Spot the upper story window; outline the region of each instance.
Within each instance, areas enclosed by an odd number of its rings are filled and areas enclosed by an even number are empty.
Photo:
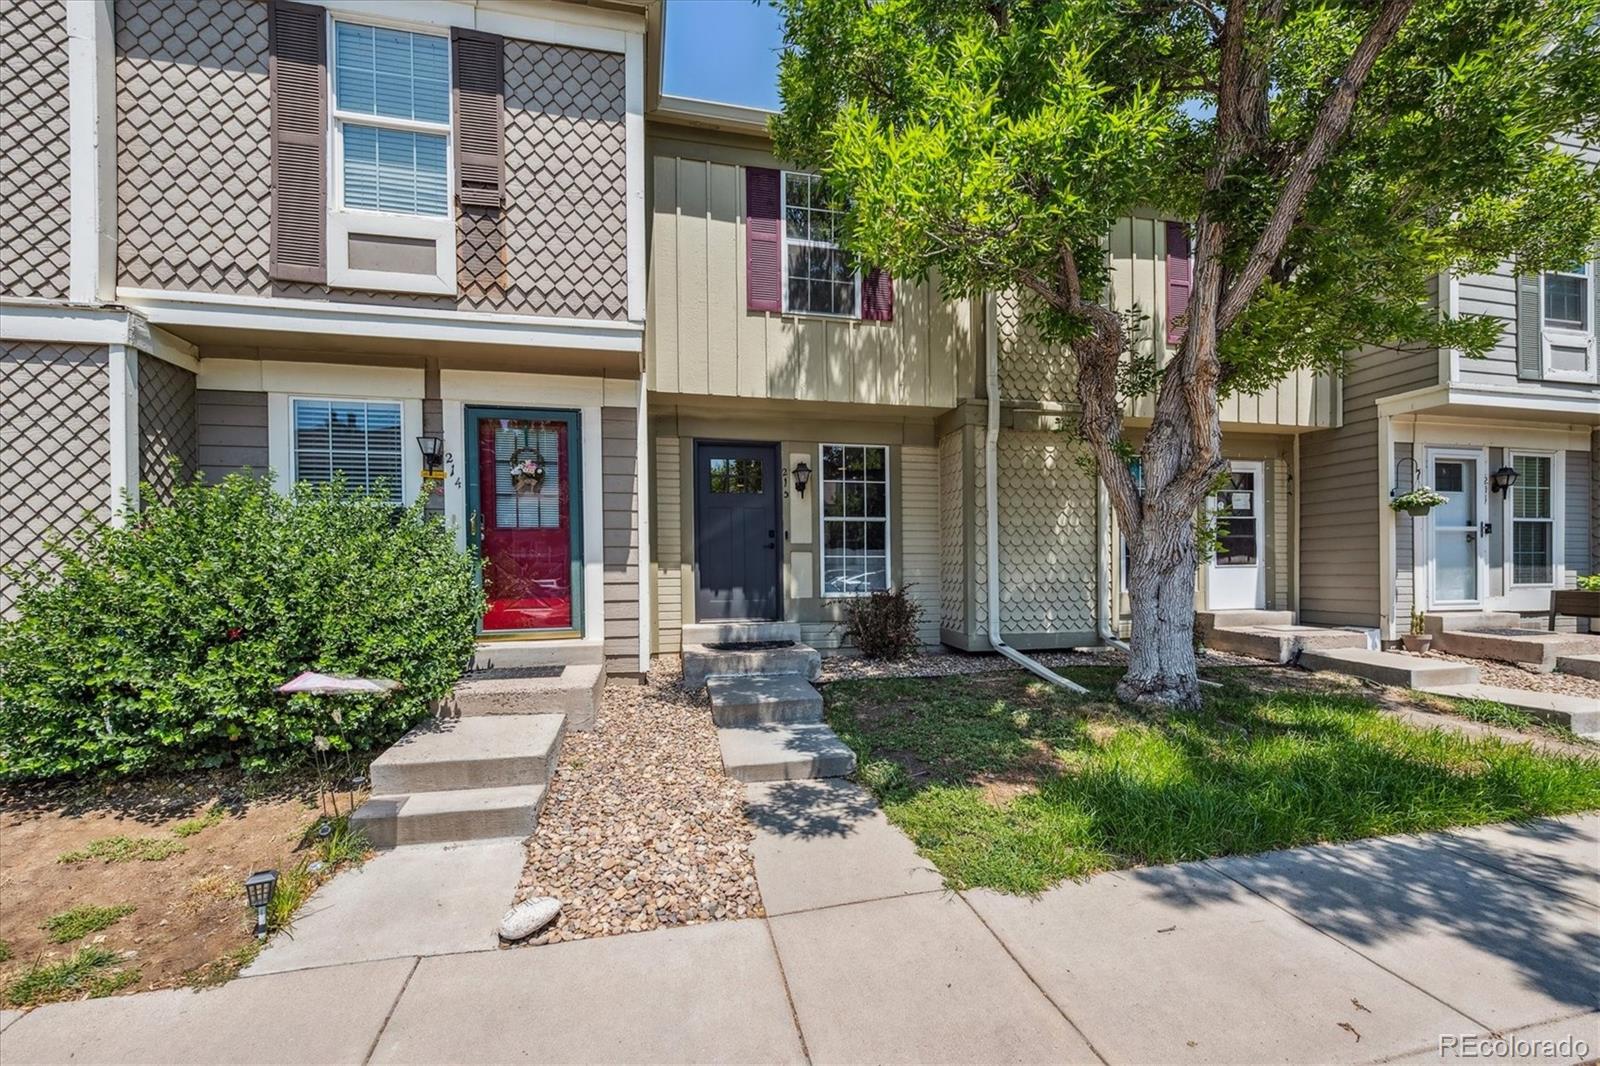
[[[396,506],[403,504],[402,435],[402,404],[393,402],[296,398],[292,402],[292,456],[294,480],[322,484],[342,477],[347,487],[360,491],[382,490]]]
[[[335,20],[333,56],[333,118],[339,199],[342,208],[408,215],[445,216],[449,211],[448,152],[450,128],[449,39],[443,36]]]
[[[802,173],[783,172],[783,228],[784,308],[785,312],[856,317],[859,312],[860,278],[836,240],[842,214],[829,206],[823,181],[819,176]]]
[[[1546,272],[1543,276],[1542,308],[1543,326],[1542,336],[1543,376],[1547,379],[1592,382],[1596,376],[1596,332],[1593,317],[1595,281],[1592,264],[1584,263],[1570,270]]]

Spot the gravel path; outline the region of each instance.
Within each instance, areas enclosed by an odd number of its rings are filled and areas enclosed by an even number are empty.
[[[663,656],[654,661],[648,686],[607,686],[594,731],[566,733],[550,794],[532,839],[517,898],[547,894],[563,901],[560,916],[534,943],[565,941],[764,914],[749,848],[753,833],[743,813],[743,786],[722,774],[719,747],[704,696],[691,694],[680,685],[681,671],[677,657]]]
[[[1016,665],[999,654],[951,651],[940,653],[915,655],[902,660],[883,662],[836,655],[824,657],[819,682],[891,677],[932,677],[975,674],[1016,669]],[[1115,648],[1036,653],[1030,656],[1051,669],[1093,666],[1125,666],[1126,654]],[[1246,666],[1271,667],[1260,660],[1207,650],[1201,654],[1200,666]]]

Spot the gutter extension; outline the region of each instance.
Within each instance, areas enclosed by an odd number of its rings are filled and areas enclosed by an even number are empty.
[[[995,307],[993,294],[986,294],[985,299],[985,343],[987,386],[987,424],[985,438],[985,507],[987,567],[988,640],[995,651],[1050,683],[1079,694],[1088,694],[1088,690],[1006,644],[1000,634],[998,513],[997,508],[997,449],[1000,425],[1000,393],[997,361],[998,347],[995,331]],[[1101,614],[1097,601],[1096,614]]]

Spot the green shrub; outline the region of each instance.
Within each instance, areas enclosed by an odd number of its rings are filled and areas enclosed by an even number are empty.
[[[1580,576],[1577,579],[1577,585],[1578,589],[1586,591],[1595,591],[1600,592],[1600,574]]]
[[[873,592],[866,596],[845,601],[845,626],[847,639],[868,659],[890,660],[904,658],[916,650],[920,643],[917,628],[922,609],[909,597],[906,585],[898,588]]]
[[[448,530],[417,505],[399,512],[380,497],[348,493],[342,485],[298,487],[288,496],[274,492],[267,481],[237,474],[212,488],[194,482],[178,488],[172,500],[129,515],[126,526],[99,525],[53,548],[61,563],[59,576],[27,572],[16,619],[0,627],[0,779],[39,779],[88,774],[132,774],[241,763],[249,770],[277,769],[306,762],[319,736],[332,751],[369,751],[388,743],[427,713],[429,701],[445,694],[468,663],[483,602],[470,559],[458,551]],[[387,698],[280,696],[275,688],[303,670],[391,678],[405,686]]]

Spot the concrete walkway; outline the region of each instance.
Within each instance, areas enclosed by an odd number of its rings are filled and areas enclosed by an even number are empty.
[[[1498,1033],[1508,1061],[1570,1062],[1600,1054],[1600,814],[1120,872],[1060,886],[1031,901],[984,891],[950,893],[862,790],[844,781],[811,781],[749,787],[758,878],[771,917],[510,951],[478,950],[322,966],[244,978],[211,992],[170,991],[52,1006],[0,1019],[0,1060],[99,1062],[1282,1062],[1438,1061],[1442,1037],[1463,1057],[1470,1041]]]

